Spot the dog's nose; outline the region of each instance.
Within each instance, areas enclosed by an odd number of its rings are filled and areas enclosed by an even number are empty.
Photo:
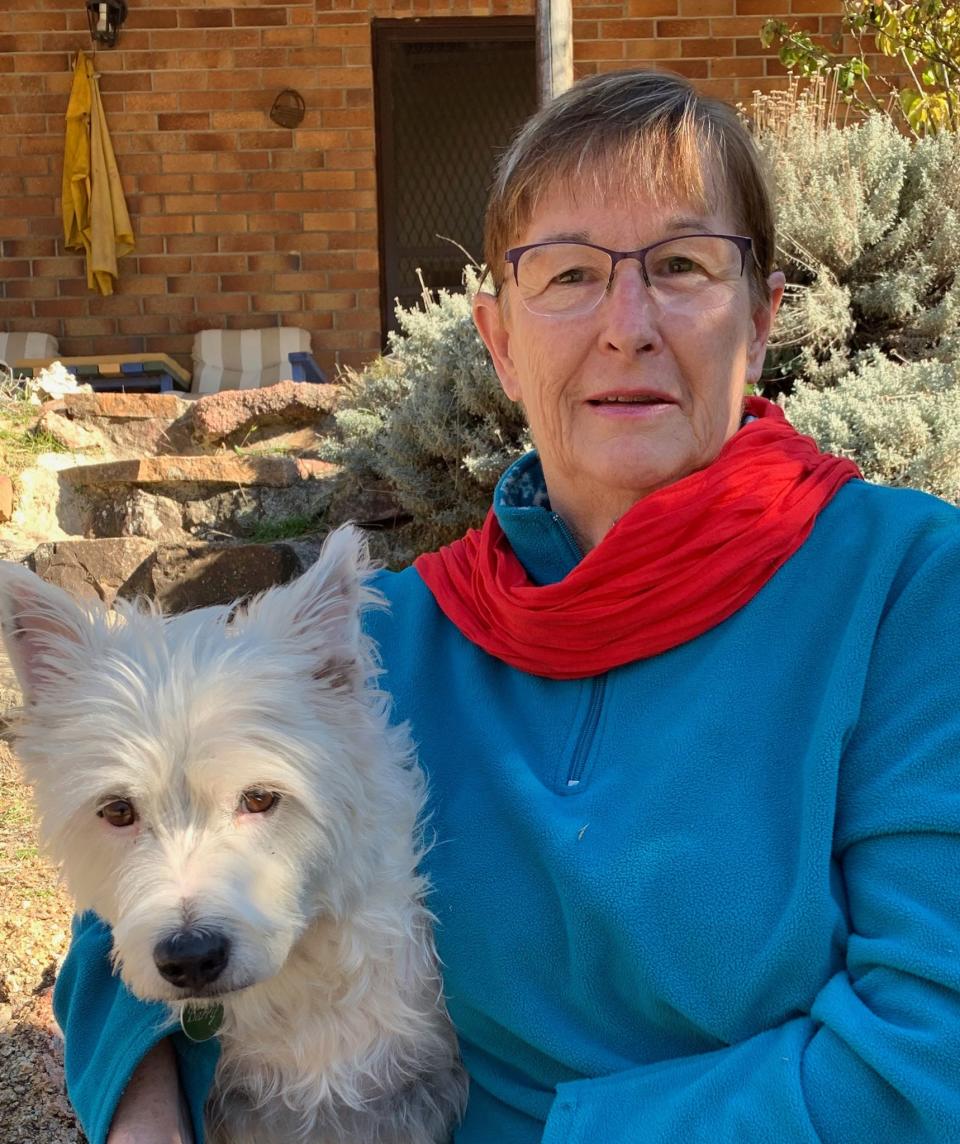
[[[228,963],[230,943],[224,934],[202,930],[181,930],[164,939],[155,946],[153,954],[157,969],[166,980],[178,987],[198,990],[216,980]]]

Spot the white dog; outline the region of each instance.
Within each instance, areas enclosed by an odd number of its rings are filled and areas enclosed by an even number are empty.
[[[209,608],[168,618],[143,607],[85,608],[16,564],[0,570],[0,625],[27,702],[17,729],[17,751],[37,799],[45,840],[81,910],[92,909],[113,926],[115,967],[135,995],[167,1002],[175,1012],[200,1005],[220,1015],[222,1053],[208,1114],[208,1139],[219,1144],[430,1144],[448,1140],[465,1101],[466,1085],[442,999],[423,881],[417,872],[423,783],[404,730],[389,726],[386,696],[374,687],[375,661],[359,623],[360,609],[377,601],[365,583],[367,560],[360,533],[345,527],[330,536],[317,563],[294,583],[267,591],[242,608]]]

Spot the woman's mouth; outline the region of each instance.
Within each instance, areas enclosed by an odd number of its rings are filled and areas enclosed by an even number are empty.
[[[650,392],[610,392],[596,395],[586,400],[588,405],[604,413],[641,415],[669,409],[678,403],[666,395]]]

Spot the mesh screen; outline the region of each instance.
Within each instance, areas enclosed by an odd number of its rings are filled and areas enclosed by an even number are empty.
[[[482,260],[482,225],[484,208],[496,157],[510,142],[515,130],[536,108],[536,74],[532,27],[529,40],[454,40],[394,41],[386,44],[378,82],[389,89],[380,100],[380,134],[389,133],[389,146],[381,148],[381,179],[383,207],[382,228],[388,328],[394,328],[394,298],[409,306],[419,297],[421,289],[416,272],[419,267],[429,288],[459,289],[466,256],[454,243],[461,245],[476,261]]]

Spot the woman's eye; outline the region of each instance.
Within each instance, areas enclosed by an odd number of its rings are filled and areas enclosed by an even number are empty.
[[[560,272],[554,276],[553,283],[562,285],[573,284],[578,284],[584,281],[587,277],[587,273],[583,268],[577,267],[573,267]]]
[[[278,802],[280,797],[278,793],[259,788],[252,788],[243,792],[241,796],[241,809],[253,814],[263,813],[269,810]]]
[[[691,259],[683,257],[676,256],[669,259],[665,264],[666,272],[670,274],[681,274],[693,272],[699,268],[696,265]]]
[[[129,827],[137,821],[138,816],[134,806],[128,799],[115,799],[98,810],[97,815],[105,820],[110,825],[117,828]]]

